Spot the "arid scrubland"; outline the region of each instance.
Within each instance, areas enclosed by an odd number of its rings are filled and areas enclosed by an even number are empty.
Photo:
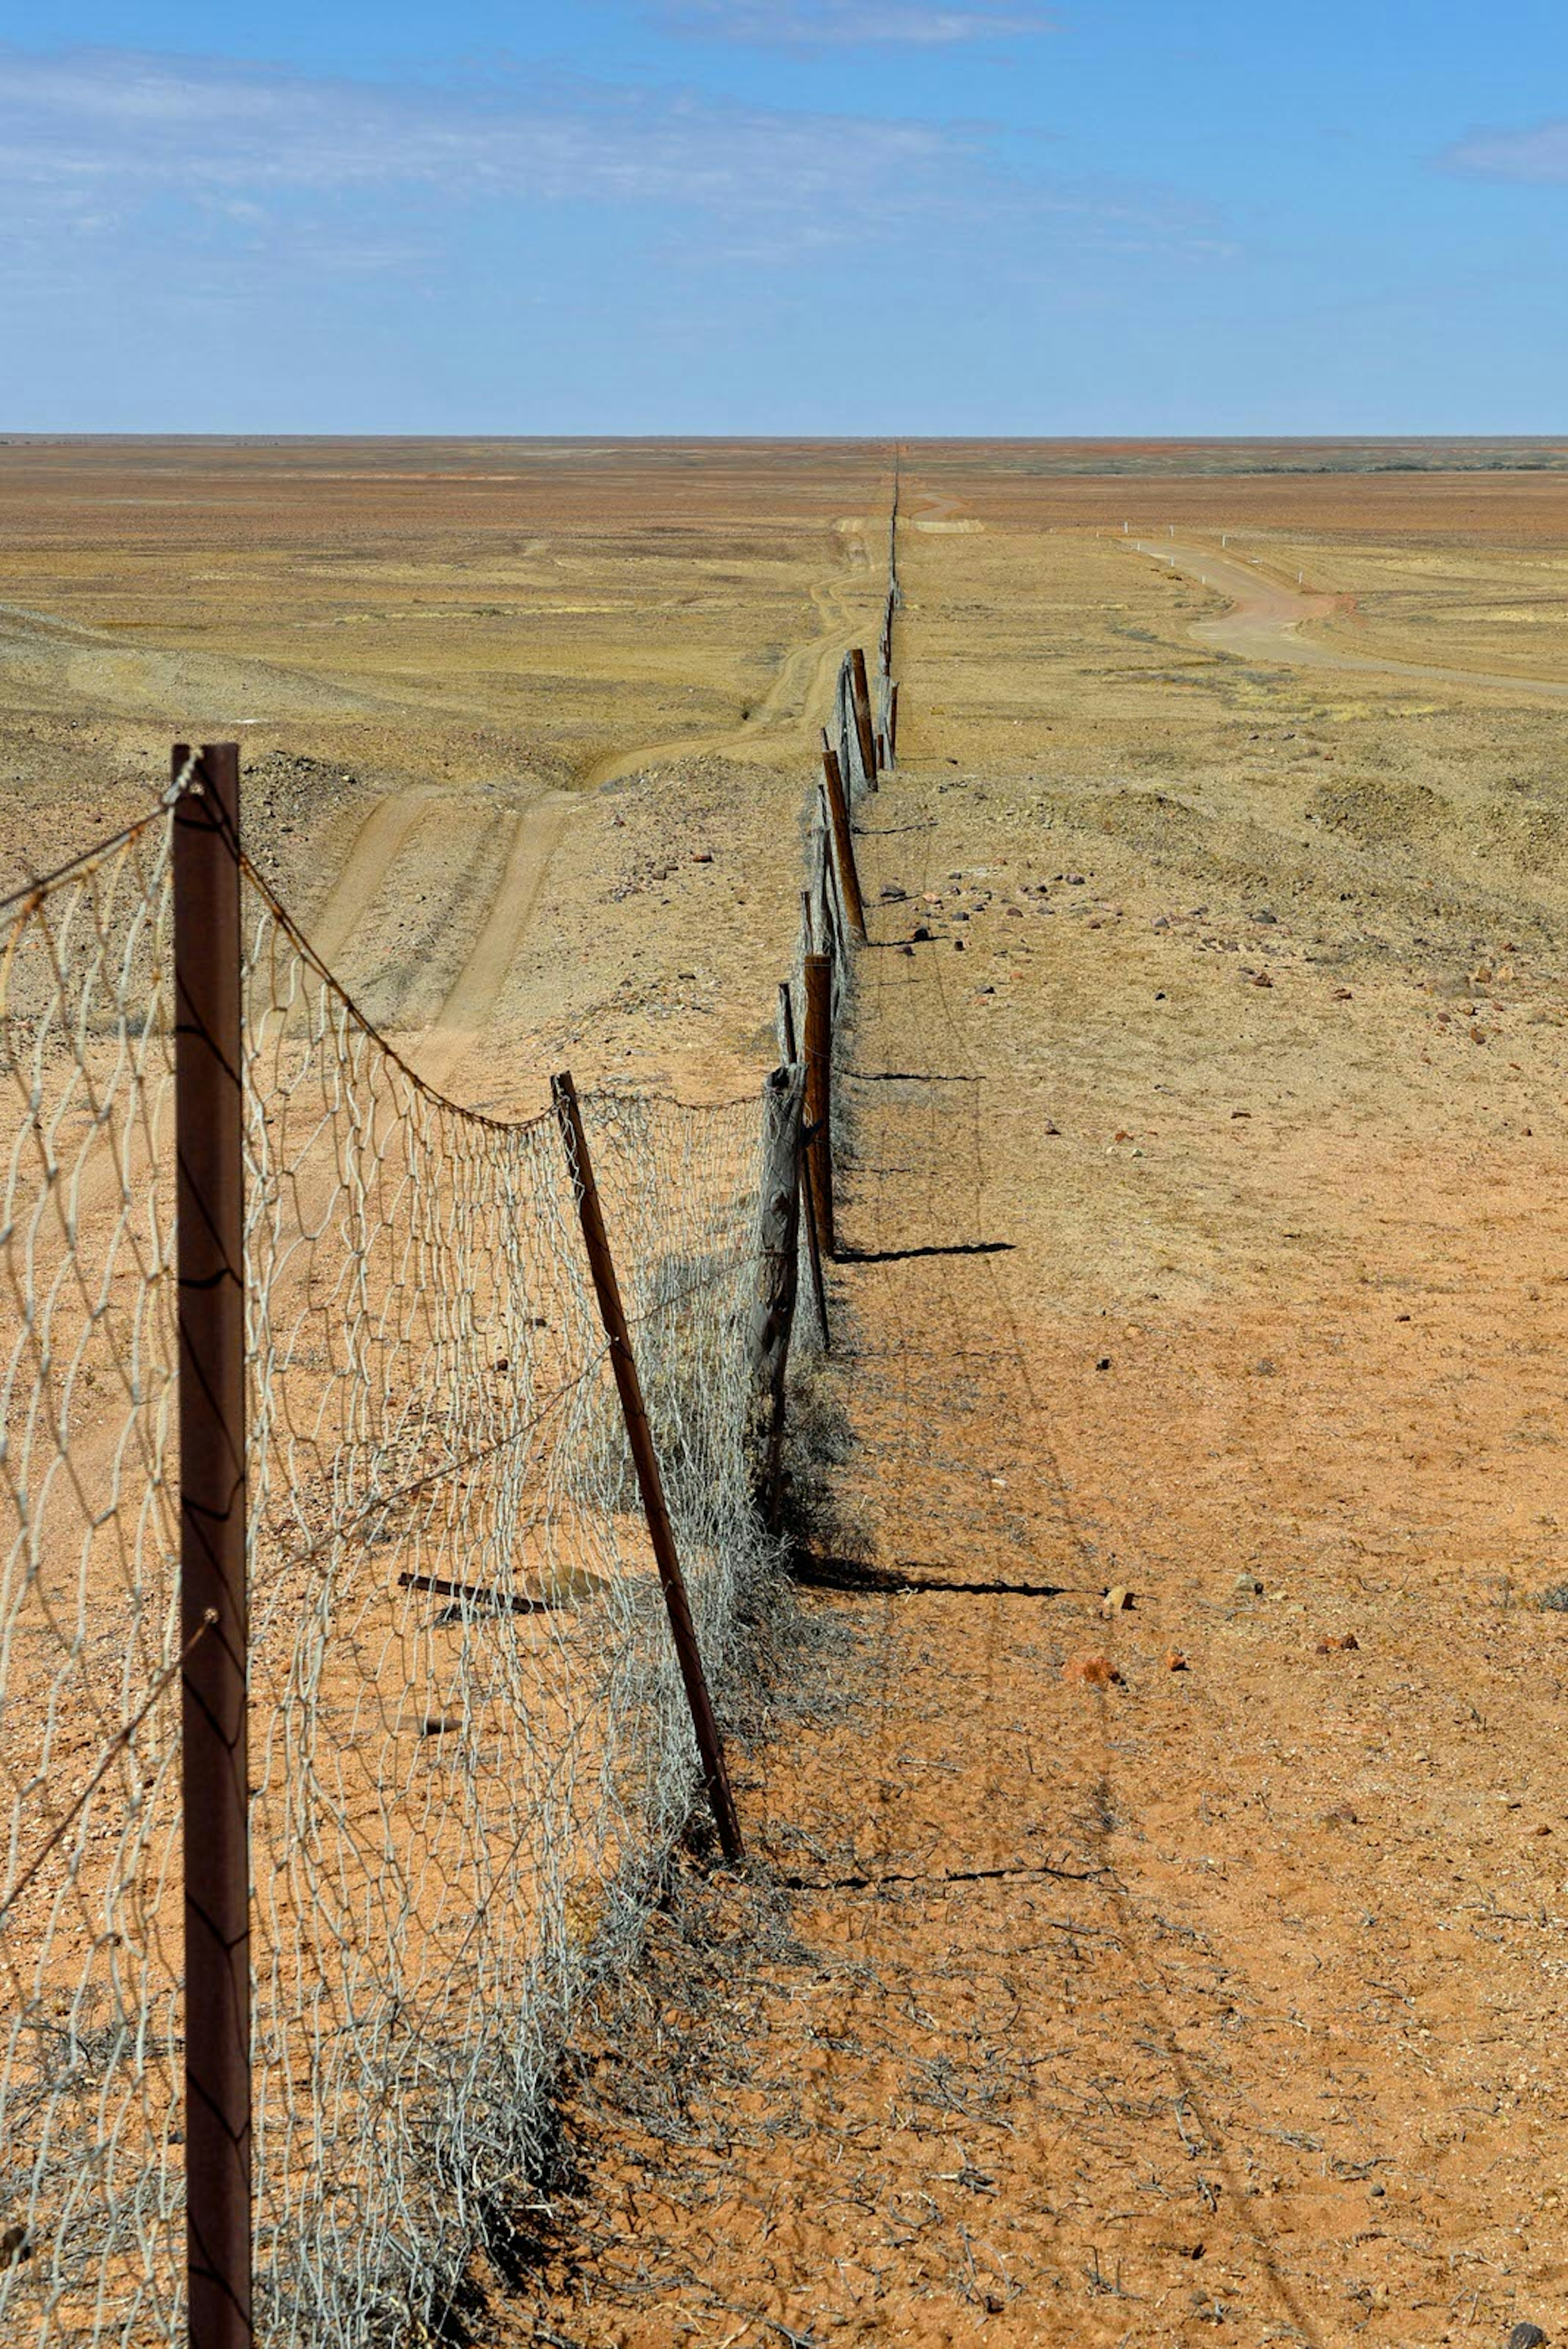
[[[799,1562],[803,1605],[839,1618],[833,1671],[739,1767],[751,1878],[678,1884],[628,1999],[602,2016],[565,2102],[576,2177],[538,2266],[482,2280],[518,2340],[1163,2344],[1186,2339],[1500,2343],[1516,2318],[1556,2325],[1564,2287],[1558,1998],[1568,1963],[1568,1611],[1541,1601],[1568,1585],[1568,1206],[1562,1081],[1568,948],[1567,477],[1556,449],[938,444],[902,452],[899,766],[860,819],[872,923],[845,1061],[840,1465]],[[144,799],[176,733],[249,739],[253,848],[373,1010],[459,1096],[503,1112],[537,1108],[552,1064],[715,1099],[761,1080],[795,914],[801,813],[831,666],[876,625],[892,469],[887,448],[16,444],[0,450],[0,501],[16,550],[0,630],[6,854],[13,874],[82,841]],[[1216,640],[1232,598],[1202,583],[1205,550],[1310,596],[1313,667]]]

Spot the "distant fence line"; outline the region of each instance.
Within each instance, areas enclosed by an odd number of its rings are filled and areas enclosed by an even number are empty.
[[[726,1853],[742,1849],[715,1716],[742,1664],[751,1599],[777,1570],[791,1347],[829,1344],[834,1038],[864,926],[852,812],[895,755],[896,495],[874,709],[862,654],[845,658],[811,823],[799,958],[780,996],[783,1060],[757,1098],[701,1109],[556,1081],[551,1110],[509,1125],[445,1101],[370,1026],[243,852],[234,746],[176,752],[170,793],[148,816],[0,908],[0,1266],[17,1332],[0,1365],[0,2333],[37,2344],[392,2344],[439,2322],[474,2243],[538,2170],[553,2072],[585,1994],[630,1954],[663,1857],[704,1794]]]

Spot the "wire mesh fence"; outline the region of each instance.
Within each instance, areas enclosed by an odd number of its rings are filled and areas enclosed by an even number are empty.
[[[544,2153],[551,2079],[580,2000],[634,1946],[658,1871],[702,1780],[649,1515],[579,1224],[583,1184],[554,1116],[501,1124],[433,1092],[368,1022],[238,849],[238,1009],[231,1054],[243,1210],[235,1243],[244,1303],[242,1651],[241,1925],[228,1944],[248,2023],[242,2115],[223,2123],[246,2207],[222,2337],[361,2348],[429,2337],[493,2214],[526,2198]],[[186,1297],[198,1134],[179,1056],[191,1009],[177,961],[179,841],[203,770],[189,759],[148,818],[0,908],[0,1275],[9,1304],[0,1465],[0,2338],[45,2348],[166,2344],[188,2325],[194,2276],[217,2273],[193,2213],[205,2112],[193,2109],[192,1855],[219,1790],[192,1782],[192,1706],[229,1625],[191,1603],[188,1430],[195,1409]],[[784,990],[789,1082],[719,1108],[589,1091],[578,1100],[701,1664],[722,1698],[780,1550],[759,1507],[758,1443],[778,1475],[778,1413],[796,1285],[814,1301],[800,1330],[827,1343],[823,1233],[798,1173],[803,1089],[829,1185],[826,1103],[851,951],[842,855],[819,799],[811,821],[800,957]],[[875,788],[863,664],[846,660],[835,718],[851,791]]]
[[[364,1021],[248,867],[243,897],[255,2326],[268,2342],[390,2342],[437,2311],[489,2200],[517,2191],[537,2156],[547,2079],[582,1987],[635,1935],[652,1867],[690,1811],[695,1769],[690,1728],[577,1228],[574,1188],[553,1119],[503,1127],[431,1093]],[[14,1312],[0,1475],[7,1536],[0,1604],[0,1772],[7,1814],[0,1943],[8,2014],[0,2079],[0,2320],[6,2340],[165,2342],[180,2324],[184,2290],[181,1829],[171,862],[171,809],[12,909],[0,1005],[8,1173],[0,1252]],[[722,1683],[749,1586],[769,1568],[746,1460],[761,1102],[707,1110],[588,1092],[582,1102],[703,1654]]]

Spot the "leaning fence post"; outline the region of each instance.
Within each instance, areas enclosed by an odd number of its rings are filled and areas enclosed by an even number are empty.
[[[870,711],[867,668],[863,649],[854,648],[850,654],[853,708],[862,764],[868,790],[877,790],[877,761]]]
[[[758,1505],[771,1531],[778,1528],[782,1506],[787,1369],[798,1285],[804,1071],[792,1062],[772,1071],[764,1083],[759,1229],[759,1283],[752,1330],[753,1410],[762,1463],[757,1489]]]
[[[552,1096],[578,1207],[585,1247],[608,1347],[630,1449],[704,1775],[705,1787],[726,1858],[743,1858],[743,1846],[667,1506],[660,1472],[606,1229],[579,1102],[569,1071],[552,1078]]]
[[[854,850],[851,824],[838,759],[830,746],[824,746],[823,761],[828,805],[839,867],[840,880],[851,925],[862,943],[867,936],[863,900]]]
[[[808,1175],[802,1185],[802,1202],[807,1242],[807,1262],[812,1282],[813,1297],[824,1353],[832,1352],[825,1279],[814,1190]],[[781,981],[779,991],[784,1049],[786,1061],[794,1063],[797,1058],[796,1037],[792,992],[788,984]],[[807,1142],[803,1124],[799,1144],[804,1163]]]
[[[832,1003],[832,959],[826,954],[814,954],[804,958],[805,1017],[805,1116],[810,1137],[807,1146],[807,1173],[813,1190],[816,1226],[823,1250],[829,1257],[836,1253],[831,1129]]]
[[[182,1642],[183,1646],[182,1775],[184,1901],[187,2338],[192,2349],[248,2349],[252,2341],[250,2030],[243,1103],[238,745],[206,745],[173,810],[173,849]],[[183,744],[172,753],[176,780],[191,766]]]

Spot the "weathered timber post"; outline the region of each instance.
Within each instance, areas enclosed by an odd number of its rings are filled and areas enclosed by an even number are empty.
[[[866,662],[863,650],[855,647],[850,654],[853,710],[862,764],[868,790],[877,790],[877,762],[870,709]]]
[[[629,1445],[704,1775],[705,1788],[726,1858],[742,1859],[743,1846],[663,1488],[661,1475],[607,1233],[579,1103],[571,1074],[564,1071],[552,1078],[552,1096],[577,1204],[585,1246],[619,1397]]]
[[[838,960],[843,958],[844,940],[833,888],[828,843],[829,825],[825,792],[819,785],[817,818],[813,844],[814,882],[816,895],[815,936],[818,947]]]
[[[751,1334],[753,1441],[761,1460],[756,1503],[771,1531],[777,1529],[782,1509],[787,1368],[798,1286],[804,1070],[793,1063],[772,1071],[764,1084],[759,1237],[759,1284]]]
[[[890,682],[888,692],[888,709],[887,736],[888,761],[889,768],[895,767],[897,762],[897,742],[898,703],[898,687],[897,682]]]
[[[249,2349],[252,2343],[252,2186],[245,1526],[246,1497],[242,1017],[238,745],[204,745],[173,813],[177,1261],[180,1442],[182,1698],[187,2284],[186,2337],[191,2349]],[[187,745],[172,751],[177,781],[192,764]]]
[[[824,747],[823,761],[827,800],[837,858],[841,885],[850,923],[859,939],[865,943],[867,935],[862,894],[857,867],[849,814],[838,758],[830,747]]]
[[[832,1351],[821,1248],[813,1188],[809,1178],[802,1183],[802,1204],[807,1243],[807,1261],[812,1285],[813,1297],[824,1352]],[[797,1060],[796,1037],[792,992],[787,983],[781,983],[779,991],[782,1040],[786,1061],[792,1063]],[[799,1146],[803,1164],[810,1139],[803,1119]]]
[[[832,964],[829,955],[816,954],[806,957],[804,968],[805,1004],[804,1058],[805,1071],[805,1120],[811,1134],[806,1155],[808,1180],[812,1185],[817,1230],[824,1253],[831,1257],[836,1252],[831,1122],[831,1078],[833,1046]]]

